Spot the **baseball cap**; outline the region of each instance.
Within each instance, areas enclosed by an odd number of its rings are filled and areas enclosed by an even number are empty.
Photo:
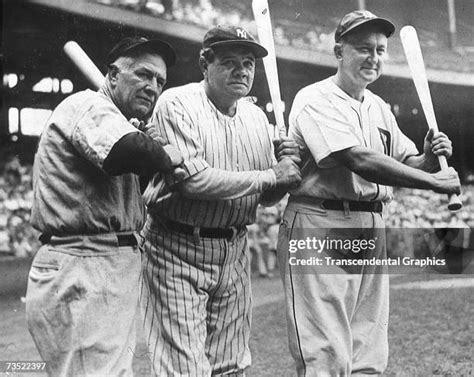
[[[369,23],[379,25],[384,31],[387,38],[394,34],[395,26],[391,22],[386,19],[377,17],[377,16],[370,12],[365,10],[358,10],[349,13],[344,16],[339,23],[336,29],[335,35],[335,39],[336,43],[339,42],[342,37],[360,26],[365,25]]]
[[[172,46],[166,42],[156,39],[149,40],[149,39],[142,37],[128,37],[123,39],[112,48],[107,57],[106,63],[109,65],[115,61],[120,57],[125,56],[129,56],[134,52],[138,50],[155,53],[161,56],[165,62],[166,66],[169,67],[174,65],[176,61],[176,53]]]
[[[263,58],[269,53],[264,47],[259,44],[251,34],[242,27],[218,25],[207,32],[204,37],[202,46],[205,48],[210,48],[231,45],[239,45],[248,47],[252,52],[256,58]]]

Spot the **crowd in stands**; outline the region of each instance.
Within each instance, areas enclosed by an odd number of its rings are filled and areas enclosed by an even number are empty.
[[[472,251],[474,238],[474,186],[463,186],[461,199],[464,207],[458,212],[452,212],[447,209],[448,197],[431,191],[401,188],[395,190],[394,200],[388,204],[384,213],[387,230],[387,252],[391,257],[402,256],[419,257],[423,258],[435,255],[441,251],[439,247],[444,238],[457,238],[454,243]],[[444,234],[443,238],[439,234]]]
[[[457,229],[462,228],[467,229],[469,235],[474,227],[474,186],[464,186],[462,195],[463,209],[457,212],[447,211],[447,196],[428,191],[407,189],[395,189],[395,199],[385,207],[384,214],[387,230],[387,247],[390,255],[406,255],[408,249],[413,256],[427,248],[428,237],[438,229],[452,228]],[[5,163],[0,168],[0,256],[30,257],[39,249],[38,232],[31,227],[29,220],[32,201],[32,165],[21,164],[18,158],[14,156],[6,159]],[[249,226],[249,244],[252,254],[255,273],[262,277],[274,277],[277,269],[276,246],[279,224],[287,201],[287,196],[274,207],[259,207],[255,224]],[[474,240],[474,233],[470,236]]]
[[[474,228],[474,187],[465,185],[461,196],[463,204],[463,208],[458,212],[451,212],[446,209],[447,205],[447,196],[430,191],[411,189],[395,189],[395,199],[387,206],[385,214],[387,228],[435,228],[442,227],[463,228],[467,227]]]
[[[296,2],[282,1],[269,3],[275,8],[271,10],[275,44],[282,46],[290,46],[300,49],[315,51],[325,54],[332,54],[334,42],[334,32],[340,17],[351,9],[346,6],[337,8],[338,3],[331,4],[324,2],[317,7],[318,13],[310,8],[311,2],[306,6],[295,7]],[[168,20],[196,25],[207,28],[211,25],[222,24],[240,25],[256,35],[256,28],[251,9],[251,1],[211,0],[91,0],[102,4],[119,7],[148,14]],[[434,69],[468,72],[474,72],[474,54],[470,53],[468,49],[460,49],[450,50],[446,41],[447,31],[440,30],[430,30],[428,26],[422,25],[418,30],[427,66]],[[399,40],[390,46],[390,61],[395,64],[405,63],[404,54]],[[402,25],[406,23],[403,19],[397,22],[397,9],[393,9],[394,21]],[[435,22],[431,27],[440,27]],[[447,21],[447,15],[441,14]],[[389,14],[385,16],[391,18]]]
[[[33,195],[32,188],[32,170],[31,165],[22,165],[17,156],[7,158],[4,164],[0,168],[0,255],[14,255],[18,257],[27,257],[33,255],[39,246],[38,238],[39,234],[30,226],[29,221]]]

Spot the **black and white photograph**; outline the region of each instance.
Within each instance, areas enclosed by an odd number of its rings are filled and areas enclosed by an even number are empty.
[[[2,0],[2,81],[0,138],[0,376],[189,377],[232,376],[262,377],[433,376],[471,376],[474,372],[474,69],[474,1],[464,0]]]

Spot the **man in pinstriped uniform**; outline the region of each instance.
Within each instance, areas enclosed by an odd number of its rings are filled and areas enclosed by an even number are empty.
[[[277,147],[278,164],[275,160],[269,124],[263,111],[245,98],[252,86],[256,60],[266,55],[267,51],[255,41],[249,33],[242,28],[217,26],[205,35],[199,62],[205,80],[171,89],[164,93],[157,106],[154,119],[161,137],[179,149],[184,155],[185,178],[178,181],[166,177],[167,187],[175,187],[171,193],[167,193],[160,181],[151,183],[144,194],[150,213],[144,229],[143,285],[141,291],[141,305],[145,320],[145,331],[155,373],[159,376],[178,376],[243,375],[251,360],[248,345],[250,328],[251,302],[249,256],[246,225],[254,223],[258,203],[272,203],[278,200],[289,187],[299,183],[299,152],[297,144],[285,138]]]

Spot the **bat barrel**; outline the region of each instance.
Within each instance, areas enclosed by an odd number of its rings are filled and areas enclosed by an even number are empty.
[[[419,41],[416,30],[413,26],[408,25],[403,27],[400,32],[400,36],[410,70],[414,84],[428,124],[428,126],[438,132],[438,127],[434,110],[423,58]],[[461,208],[462,204],[458,196],[454,194],[449,196],[448,210],[457,210]],[[448,169],[447,159],[443,156],[438,158],[441,169],[444,170]]]
[[[69,41],[64,45],[63,49],[66,54],[81,72],[85,77],[92,85],[95,89],[99,89],[102,85],[104,81],[104,76],[93,62],[88,56],[82,48],[75,41]]]
[[[263,58],[263,62],[269,88],[271,99],[273,106],[276,124],[275,135],[275,139],[280,139],[280,132],[285,131],[286,133],[284,122],[278,74],[276,60],[276,55],[269,9],[268,2],[267,0],[252,0],[252,8],[256,23],[259,41],[268,51],[268,55]]]

